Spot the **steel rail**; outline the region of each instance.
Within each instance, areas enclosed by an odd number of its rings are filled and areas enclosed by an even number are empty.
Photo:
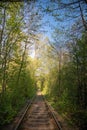
[[[63,130],[59,122],[51,108],[51,107],[47,101],[46,100],[44,96],[42,95],[43,98],[47,107],[51,113],[52,116],[59,130]]]
[[[31,106],[33,101],[34,101],[35,97],[33,97],[29,103],[28,103],[24,112],[19,120],[17,124],[13,130],[18,130],[18,129],[20,126],[22,122],[22,121],[24,118],[28,110]]]

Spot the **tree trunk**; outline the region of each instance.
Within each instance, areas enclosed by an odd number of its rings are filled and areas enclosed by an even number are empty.
[[[19,81],[21,73],[23,66],[25,56],[27,44],[25,42],[25,45],[24,52],[23,52],[21,64],[19,70],[18,76],[16,84],[17,86],[19,83]]]

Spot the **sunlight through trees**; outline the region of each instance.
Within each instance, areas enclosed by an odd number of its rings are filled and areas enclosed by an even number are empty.
[[[62,0],[49,0],[49,2],[42,1],[28,0],[29,1],[15,2],[6,1],[4,2],[0,2],[0,125],[2,126],[11,122],[25,104],[29,100],[35,95],[38,89],[41,90],[44,95],[49,102],[60,115],[72,126],[78,124],[77,126],[79,130],[87,130],[87,7],[87,0],[72,0],[68,1]]]

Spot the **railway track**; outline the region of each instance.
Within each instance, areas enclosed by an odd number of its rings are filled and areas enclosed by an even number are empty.
[[[27,107],[23,115],[16,126],[14,130],[62,130],[62,128],[59,123],[55,116],[50,107],[46,101],[43,97],[40,92],[39,92],[35,98]]]

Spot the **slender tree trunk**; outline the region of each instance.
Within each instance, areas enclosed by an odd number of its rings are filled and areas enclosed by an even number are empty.
[[[61,88],[61,69],[62,65],[61,67],[62,59],[61,60],[62,56],[62,51],[60,46],[58,56],[58,62],[59,60],[58,65],[59,65],[58,68],[58,81],[59,91],[59,95],[61,95],[61,91],[62,93]]]
[[[79,2],[79,6],[81,17],[83,24],[84,27],[87,32],[87,24],[84,18],[83,12],[81,7],[80,0]]]
[[[19,83],[19,81],[21,73],[23,66],[25,56],[27,45],[25,42],[25,47],[22,57],[21,64],[19,70],[18,76],[16,84],[17,86]]]
[[[1,52],[2,46],[3,34],[4,32],[6,19],[6,8],[4,8],[3,18],[2,22],[2,26],[0,38],[0,57],[1,59],[1,55],[2,51]]]
[[[79,64],[78,57],[76,57],[76,65],[77,77],[77,99],[78,97],[77,102],[81,107],[83,105],[81,104],[82,102],[81,103],[82,97],[82,91],[81,80],[80,75],[81,77],[80,73]]]
[[[7,61],[7,52],[6,52],[3,63],[3,69],[2,67],[3,71],[2,84],[2,95],[6,90],[6,69],[7,65],[6,67]]]

